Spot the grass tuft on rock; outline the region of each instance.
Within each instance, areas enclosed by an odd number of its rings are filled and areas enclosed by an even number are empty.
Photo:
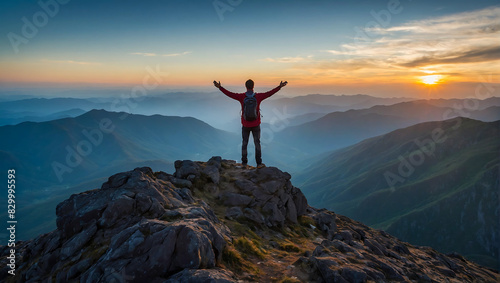
[[[264,259],[266,257],[265,256],[260,249],[256,246],[254,242],[245,237],[239,237],[234,241],[234,245],[238,251],[240,251],[243,255],[243,257],[247,257],[250,255],[255,256],[260,259]]]

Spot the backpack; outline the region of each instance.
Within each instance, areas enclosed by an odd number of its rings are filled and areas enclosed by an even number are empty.
[[[252,121],[257,120],[258,116],[257,109],[257,100],[255,97],[255,93],[251,92],[246,92],[246,96],[243,102],[244,102],[243,111],[243,116],[244,120],[248,121]]]

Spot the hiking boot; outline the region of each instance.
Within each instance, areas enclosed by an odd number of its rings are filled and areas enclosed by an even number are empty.
[[[267,166],[266,165],[262,163],[261,163],[257,165],[258,170],[259,168],[263,168]]]

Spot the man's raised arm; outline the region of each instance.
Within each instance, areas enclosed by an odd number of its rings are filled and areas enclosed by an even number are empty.
[[[281,90],[282,87],[286,86],[288,82],[286,80],[285,82],[281,81],[278,87],[275,88],[267,92],[263,93],[262,92],[263,98],[261,99],[265,99],[273,95],[280,90]]]
[[[238,100],[238,94],[233,92],[229,91],[223,87],[221,85],[220,81],[218,82],[214,80],[214,86],[216,87],[222,92],[229,97],[234,99],[237,100]]]

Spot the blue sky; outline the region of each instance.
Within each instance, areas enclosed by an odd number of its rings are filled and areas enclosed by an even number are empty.
[[[443,73],[442,77],[448,79],[449,91],[455,90],[459,84],[476,84],[478,79],[466,79],[467,75],[457,72],[463,65],[451,67],[450,62],[443,62],[454,52],[443,49],[447,42],[468,42],[468,45],[457,46],[457,52],[473,52],[471,47],[478,41],[485,41],[484,37],[463,37],[469,30],[491,28],[490,35],[498,37],[498,25],[491,24],[500,20],[499,1],[296,1],[225,0],[207,1],[95,1],[71,0],[64,4],[51,0],[42,0],[41,3],[57,3],[58,11],[41,26],[32,38],[14,48],[12,44],[12,34],[23,36],[23,17],[33,22],[34,16],[44,11],[38,1],[2,1],[0,5],[0,62],[3,66],[0,72],[2,85],[23,85],[40,83],[59,84],[93,84],[132,85],[140,81],[147,66],[158,66],[169,74],[164,87],[209,87],[213,77],[232,87],[249,77],[256,78],[262,85],[271,86],[287,79],[296,92],[361,93],[372,89],[379,96],[391,91],[400,95],[410,91],[413,96],[424,90],[421,86],[411,87],[411,81],[418,81],[419,72]],[[479,52],[489,54],[475,57],[477,62],[467,62],[476,77],[494,72],[485,62],[498,65],[498,55],[493,42],[486,43]],[[393,48],[396,42],[416,41],[443,47],[432,51],[422,49],[422,44],[418,46],[406,44],[402,47],[415,52],[404,55]],[[415,59],[441,55],[440,64],[417,64]],[[432,32],[418,33],[412,25],[429,29],[429,23],[444,29],[441,34]],[[462,18],[469,24],[457,30],[456,25]],[[360,30],[366,38],[359,38]],[[444,41],[443,35],[452,35]],[[375,15],[381,15],[379,22]]]

